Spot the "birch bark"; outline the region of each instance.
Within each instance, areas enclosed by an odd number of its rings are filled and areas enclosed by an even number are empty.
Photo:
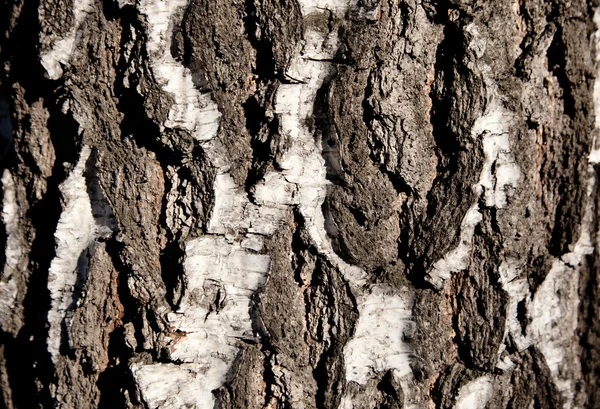
[[[318,0],[69,0],[7,0],[0,5],[0,159],[1,165],[0,406],[12,409],[37,408],[413,408],[592,408],[600,406],[600,367],[598,178],[600,114],[599,58],[600,18],[596,1]]]

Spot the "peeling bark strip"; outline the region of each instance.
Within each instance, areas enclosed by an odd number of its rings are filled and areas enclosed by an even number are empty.
[[[5,241],[4,266],[5,273],[3,275],[9,277],[19,269],[19,264],[23,250],[20,246],[19,233],[19,222],[21,217],[16,199],[15,183],[9,170],[5,168],[2,180],[3,195],[2,210],[2,220],[4,224],[6,237]],[[9,278],[8,282],[0,281],[0,324],[3,329],[7,328],[8,324],[17,296],[18,289],[15,280]]]
[[[599,407],[600,331],[597,206],[600,118],[600,13],[595,2],[551,0],[477,2],[392,0],[184,0],[38,1],[11,0],[1,5],[0,148],[2,206],[0,304],[0,407],[15,408],[370,408],[588,408]]]
[[[87,253],[97,239],[110,237],[115,227],[110,219],[110,211],[96,208],[97,203],[92,204],[86,183],[85,173],[90,159],[91,149],[87,147],[83,147],[77,164],[67,179],[61,186],[61,192],[63,196],[63,211],[57,225],[55,236],[57,241],[56,254],[49,268],[48,288],[51,299],[51,304],[48,316],[49,329],[48,338],[48,350],[55,362],[60,353],[60,349],[63,338],[63,327],[65,323],[69,326],[67,313],[74,305],[81,301],[75,296],[77,288],[83,287],[88,278]]]
[[[452,273],[460,272],[466,268],[471,251],[470,245],[477,225],[482,221],[479,205],[482,195],[486,207],[494,207],[501,209],[506,206],[508,197],[513,195],[521,176],[519,166],[515,163],[510,147],[509,133],[513,120],[513,115],[504,108],[500,102],[504,97],[499,94],[498,85],[491,79],[487,73],[492,72],[492,68],[485,63],[479,63],[487,93],[486,98],[488,107],[484,115],[476,119],[471,129],[471,136],[476,141],[480,137],[484,155],[484,160],[478,183],[472,187],[477,197],[475,203],[468,210],[461,223],[459,245],[434,264],[432,270],[429,274],[430,280],[436,287],[441,288],[445,280],[449,279]],[[473,23],[464,29],[473,36],[467,48],[480,58],[484,56],[487,44],[486,39],[481,37],[477,25]]]

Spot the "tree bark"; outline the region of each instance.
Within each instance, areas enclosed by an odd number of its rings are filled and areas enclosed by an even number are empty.
[[[600,283],[598,163],[600,91],[595,92],[600,17],[595,0],[460,1],[456,0],[5,0],[1,6],[0,136],[2,211],[0,303],[0,406],[7,408],[366,408],[600,408]]]

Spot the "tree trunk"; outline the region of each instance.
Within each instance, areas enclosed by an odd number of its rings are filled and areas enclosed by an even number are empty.
[[[598,174],[600,151],[593,148],[600,128],[600,86],[594,94],[600,15],[593,0],[421,0],[5,0],[1,6],[0,139],[2,211],[0,303],[0,406],[7,408],[341,408],[600,408],[600,271]]]

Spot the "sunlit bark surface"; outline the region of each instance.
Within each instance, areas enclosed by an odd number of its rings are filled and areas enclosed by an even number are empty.
[[[373,409],[595,408],[600,406],[600,256],[598,242],[600,83],[596,86],[600,17],[595,1],[478,0],[5,0],[0,6],[0,161],[1,165],[0,296],[0,407],[11,408]]]

